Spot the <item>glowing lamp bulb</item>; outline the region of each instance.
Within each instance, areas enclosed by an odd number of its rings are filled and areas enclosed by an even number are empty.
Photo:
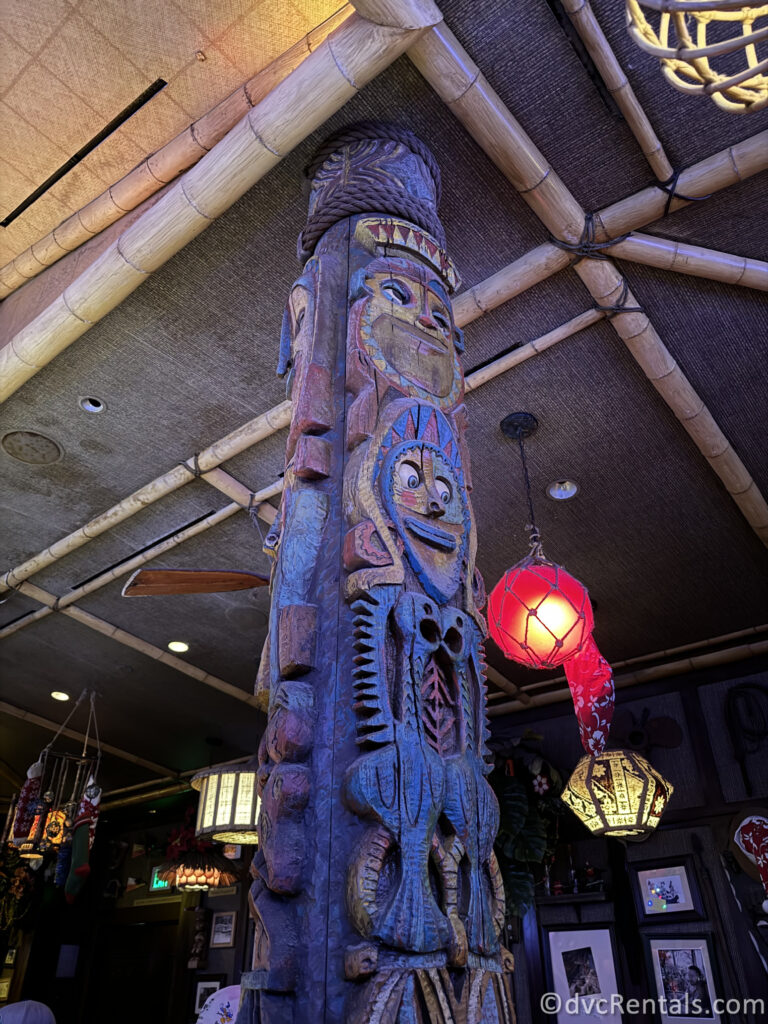
[[[488,604],[489,628],[492,637],[508,658],[532,668],[554,668],[577,653],[591,633],[594,625],[592,609],[586,588],[559,566],[528,559],[507,571],[491,593]]]

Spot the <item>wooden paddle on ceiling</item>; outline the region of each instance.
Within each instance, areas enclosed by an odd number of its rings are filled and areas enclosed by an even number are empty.
[[[183,594],[214,593],[250,589],[269,585],[269,577],[261,574],[245,571],[180,569],[176,570],[155,568],[156,569],[139,569],[129,578],[122,591],[122,596],[129,597]]]

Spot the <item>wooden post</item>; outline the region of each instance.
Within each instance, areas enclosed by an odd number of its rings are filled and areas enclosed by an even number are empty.
[[[459,283],[436,214],[439,172],[425,147],[407,132],[368,124],[331,141],[315,161],[303,250],[309,258],[287,301],[279,365],[289,375],[292,404],[281,511],[266,541],[274,555],[269,632],[255,690],[269,717],[260,752],[260,842],[252,868],[251,910],[256,926],[253,969],[241,978],[246,997],[239,1020],[252,1024],[294,1024],[384,1021],[512,1024],[511,959],[499,945],[504,916],[503,888],[493,851],[499,809],[486,777],[489,767],[483,655],[483,583],[474,566],[476,540],[471,509],[461,366],[462,332],[456,325],[449,297]]]

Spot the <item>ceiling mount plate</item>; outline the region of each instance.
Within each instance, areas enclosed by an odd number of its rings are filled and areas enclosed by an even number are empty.
[[[525,412],[516,412],[508,415],[502,420],[500,426],[502,431],[506,436],[514,439],[527,438],[533,435],[536,431],[538,427],[538,420],[533,414]]]

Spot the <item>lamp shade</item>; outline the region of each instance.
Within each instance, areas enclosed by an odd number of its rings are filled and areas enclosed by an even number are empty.
[[[171,883],[181,890],[190,891],[207,890],[211,888],[226,887],[233,885],[239,880],[239,868],[211,848],[209,849],[188,850],[182,853],[173,861],[162,866],[157,876],[160,880]]]
[[[579,651],[594,627],[593,613],[586,588],[560,566],[530,556],[507,571],[491,593],[488,604],[488,625],[492,637],[508,658],[532,668],[553,668],[560,665]]]
[[[257,791],[257,765],[252,761],[240,766],[228,766],[201,771],[191,779],[191,786],[200,792],[195,834],[198,838],[215,840],[219,842],[252,845],[257,843],[257,825],[260,803]]]
[[[593,834],[632,839],[643,839],[656,828],[674,788],[639,754],[623,750],[606,751],[595,757],[584,756],[578,763],[562,794],[562,799]]]

